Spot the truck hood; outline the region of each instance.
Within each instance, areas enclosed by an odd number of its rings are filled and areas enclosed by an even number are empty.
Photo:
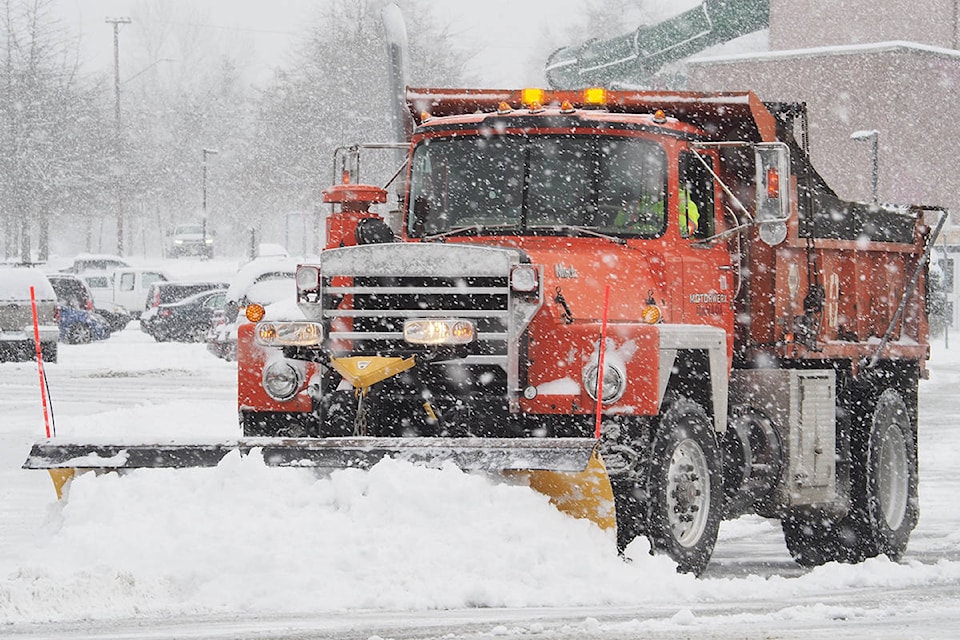
[[[652,250],[646,251],[642,245],[618,245],[601,238],[584,238],[530,237],[520,239],[518,246],[532,263],[542,267],[544,297],[547,304],[555,304],[558,292],[569,307],[573,319],[588,321],[602,319],[606,286],[610,286],[610,306],[608,314],[610,320],[635,320],[639,310],[651,297],[662,309],[667,303],[667,281],[662,254]]]

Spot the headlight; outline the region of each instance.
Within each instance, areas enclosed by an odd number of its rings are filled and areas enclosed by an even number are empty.
[[[263,371],[262,378],[264,390],[274,399],[280,401],[287,401],[294,397],[302,385],[302,377],[298,368],[283,360],[277,360],[266,365]]]
[[[403,328],[403,335],[406,342],[413,344],[435,345],[448,344],[466,344],[474,340],[475,334],[475,328],[472,321],[459,319],[413,319],[405,321]]]
[[[618,366],[607,363],[604,368],[602,397],[604,404],[609,404],[617,401],[622,397],[626,389],[626,373]],[[589,396],[593,401],[597,401],[598,367],[596,363],[592,363],[584,368],[582,385]]]
[[[320,271],[316,266],[299,266],[296,273],[296,285],[298,290],[303,291],[313,291],[318,288]]]
[[[319,323],[298,321],[300,322],[261,322],[256,325],[255,338],[257,343],[266,346],[315,346],[321,344],[323,337],[322,327]]]

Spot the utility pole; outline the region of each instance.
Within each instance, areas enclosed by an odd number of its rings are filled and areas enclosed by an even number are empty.
[[[123,150],[122,143],[122,127],[120,89],[119,44],[119,28],[121,24],[129,24],[133,21],[129,17],[107,18],[105,22],[113,25],[114,61],[115,122],[116,124],[115,155],[118,165],[115,172],[117,204],[117,255],[124,255],[124,213],[122,189],[122,165],[121,155]]]
[[[206,250],[207,232],[207,159],[208,155],[216,155],[219,150],[207,148],[203,148],[202,151],[202,237],[204,250]]]

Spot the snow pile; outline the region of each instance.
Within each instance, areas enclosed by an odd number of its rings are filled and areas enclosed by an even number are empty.
[[[585,620],[569,629],[570,638],[609,633],[614,637],[653,635],[670,629],[694,636],[728,622],[738,631],[763,631],[779,620],[798,626],[889,617],[957,620],[959,605],[949,612],[950,596],[960,584],[960,562],[956,561],[955,390],[960,378],[960,349],[934,350],[932,379],[921,384],[921,522],[902,565],[880,557],[855,566],[829,565],[805,572],[790,563],[776,522],[752,516],[723,524],[714,563],[773,562],[782,568],[768,577],[725,571],[699,579],[677,573],[668,558],[650,556],[644,539],[629,547],[630,563],[617,557],[613,534],[558,513],[543,496],[511,482],[463,472],[455,468],[429,469],[387,459],[369,471],[345,470],[318,476],[312,470],[267,468],[257,456],[228,456],[218,468],[134,471],[122,476],[85,474],[74,480],[67,501],[57,502],[45,476],[17,468],[24,458],[18,449],[36,437],[36,407],[24,408],[22,401],[3,404],[7,419],[1,423],[0,532],[5,532],[0,557],[0,625],[53,621],[216,615],[269,615],[348,611],[424,611],[461,608],[655,607],[665,615],[655,620]],[[62,362],[49,373],[60,432],[67,437],[162,434],[171,439],[237,436],[234,366],[208,355],[200,345],[156,344],[133,328],[103,343],[64,349]],[[10,366],[3,390],[9,399],[34,393],[35,371],[29,363]],[[80,378],[115,390],[109,402],[58,394],[65,378]],[[820,605],[824,593],[890,594],[855,606]],[[902,607],[903,589],[934,595],[922,611]],[[167,390],[142,401],[135,392],[146,378]],[[493,636],[537,633],[536,628],[506,625],[490,629]],[[32,521],[45,500],[48,511],[45,521]],[[756,614],[750,603],[762,603],[775,613]]]

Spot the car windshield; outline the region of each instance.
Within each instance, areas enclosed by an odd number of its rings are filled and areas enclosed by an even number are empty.
[[[417,238],[460,231],[478,233],[512,230],[560,230],[571,227],[587,227],[654,238],[665,230],[666,155],[664,149],[653,141],[630,137],[571,135],[502,135],[426,139],[414,150],[407,228],[409,234]],[[626,226],[630,218],[636,223],[637,210],[646,210],[638,224]]]
[[[175,228],[175,235],[202,234],[203,230],[202,225],[198,224],[193,224],[189,225],[181,225]]]

